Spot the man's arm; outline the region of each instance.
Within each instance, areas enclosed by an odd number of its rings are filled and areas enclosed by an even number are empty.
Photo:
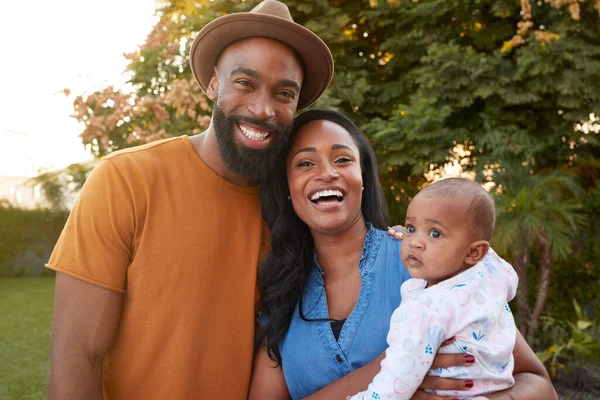
[[[104,357],[116,334],[120,317],[123,297],[122,293],[111,291],[80,280],[62,273],[57,273],[56,282],[51,347],[51,370],[49,380],[49,400],[73,400],[77,399],[102,400],[102,364]]]

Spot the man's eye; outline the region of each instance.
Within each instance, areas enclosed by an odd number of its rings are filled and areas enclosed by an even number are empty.
[[[280,92],[279,93],[279,94],[289,98],[292,99],[294,99],[295,95],[292,93],[288,91],[282,91]]]
[[[414,233],[416,230],[414,226],[410,225],[409,224],[406,228],[406,231],[409,233]]]
[[[251,87],[252,85],[250,81],[246,80],[239,80],[235,82],[243,86]]]
[[[442,236],[441,232],[440,232],[437,230],[433,230],[430,232],[430,236],[433,238],[440,238]]]

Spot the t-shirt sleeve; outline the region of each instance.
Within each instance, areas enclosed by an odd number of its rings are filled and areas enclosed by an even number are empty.
[[[46,267],[113,291],[125,292],[127,270],[132,256],[135,225],[135,217],[132,194],[129,186],[111,159],[105,159],[96,166],[88,178],[81,191]]]

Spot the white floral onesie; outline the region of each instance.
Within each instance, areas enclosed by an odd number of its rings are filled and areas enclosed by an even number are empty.
[[[490,392],[503,390],[514,385],[513,371],[514,363],[512,353],[516,338],[516,328],[513,316],[507,303],[515,297],[518,281],[517,274],[511,266],[491,249],[482,261],[456,276],[426,289],[426,280],[410,279],[401,286],[402,302],[392,315],[387,340],[389,345],[379,373],[375,377],[367,390],[351,397],[352,400],[359,399],[410,399],[421,383],[426,374],[461,379],[472,379],[475,387],[465,391],[436,391],[440,395],[467,398]],[[440,349],[440,353],[454,353],[461,352],[475,356],[475,363],[467,367],[438,368],[430,371],[431,363],[442,342],[454,336],[455,340],[453,344]]]

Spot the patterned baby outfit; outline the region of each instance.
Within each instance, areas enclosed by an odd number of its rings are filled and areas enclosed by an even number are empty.
[[[385,359],[381,363],[381,370],[374,378],[367,390],[351,397],[351,399],[410,399],[418,388],[426,374],[457,379],[472,379],[475,387],[465,391],[436,391],[438,395],[469,398],[486,393],[503,390],[514,385],[513,371],[514,363],[512,353],[516,338],[516,328],[513,316],[507,303],[515,297],[518,281],[517,274],[511,266],[490,249],[486,257],[479,263],[456,276],[428,288],[425,280],[411,279],[401,285],[402,303],[393,313],[387,338],[388,346]],[[434,357],[438,353],[462,353],[474,355],[476,363],[467,367],[440,368],[429,371]],[[455,342],[437,351],[443,341],[454,336]]]

